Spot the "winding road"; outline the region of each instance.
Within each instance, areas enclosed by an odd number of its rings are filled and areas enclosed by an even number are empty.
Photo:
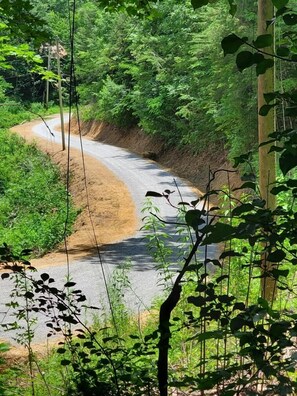
[[[70,275],[72,279],[87,297],[87,303],[94,306],[102,307],[106,302],[106,293],[103,280],[102,270],[107,278],[119,264],[129,259],[132,265],[129,275],[132,290],[127,290],[125,297],[128,306],[135,312],[148,309],[152,301],[162,290],[159,277],[152,260],[147,250],[144,231],[138,231],[134,236],[119,242],[106,246],[101,252],[102,266],[97,256],[83,258],[70,263]],[[146,192],[150,190],[161,192],[167,189],[176,191],[172,196],[173,203],[177,204],[181,199],[176,190],[176,182],[184,202],[196,199],[195,193],[185,182],[175,177],[153,162],[144,159],[126,150],[91,140],[83,139],[83,149],[85,154],[93,157],[109,168],[120,179],[126,184],[135,203],[139,220],[139,230],[141,226],[142,211]],[[61,140],[61,135],[58,129],[60,122],[59,117],[46,121],[54,136],[49,131],[45,124],[41,123],[33,128],[33,133],[45,139],[49,139],[59,144]],[[3,324],[11,321],[10,313],[4,305],[9,299],[11,284],[9,280],[2,280],[1,287],[0,322]],[[171,221],[175,219],[176,211],[163,199],[158,199],[156,203],[160,210],[159,214],[164,220]],[[47,272],[61,285],[65,282],[67,271],[66,266],[42,268],[42,272]],[[40,342],[46,339],[47,329],[40,319],[35,329],[35,341]],[[78,136],[70,135],[70,146],[79,150],[81,144]],[[1,328],[0,338],[13,340],[14,334],[5,332]]]

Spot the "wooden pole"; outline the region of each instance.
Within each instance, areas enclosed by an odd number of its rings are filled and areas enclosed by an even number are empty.
[[[49,79],[47,79],[46,82],[45,103],[45,107],[47,111],[48,108],[49,102]],[[48,46],[48,56],[47,71],[50,71],[51,69],[51,47],[49,43]]]
[[[265,199],[267,208],[274,210],[276,206],[276,197],[270,193],[276,178],[276,157],[274,152],[268,154],[271,145],[266,145],[259,148],[259,184],[261,197]],[[271,21],[274,16],[274,9],[272,0],[258,0],[258,35],[271,34],[273,38],[271,46],[264,49],[265,52],[274,54],[274,37],[275,35],[273,22],[267,28],[267,21]],[[268,69],[265,74],[259,75],[258,80],[258,110],[266,103],[263,94],[268,93],[275,92],[275,67]],[[269,134],[275,131],[276,123],[275,111],[272,108],[266,117],[258,115],[258,130],[259,144],[269,140]],[[262,279],[262,297],[269,301],[273,301],[276,290],[276,283],[274,279],[265,275]],[[268,272],[273,268],[273,264],[266,261],[267,254],[264,254],[262,258],[262,275]]]
[[[63,105],[62,92],[61,73],[60,62],[59,43],[57,39],[56,44],[57,62],[58,82],[59,103],[60,111],[61,127],[62,147],[63,152],[65,149],[65,133],[64,122]]]

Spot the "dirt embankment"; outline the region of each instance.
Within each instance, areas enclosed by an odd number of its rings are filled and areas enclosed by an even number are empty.
[[[70,183],[69,190],[75,205],[80,211],[72,233],[67,239],[67,249],[69,261],[87,255],[93,255],[96,251],[96,242],[99,246],[117,241],[134,234],[138,223],[134,204],[127,188],[112,172],[91,156],[84,155],[84,162],[79,150],[71,149],[69,154],[70,158],[69,166],[70,176]],[[67,151],[62,151],[60,145],[38,137],[32,132],[32,128],[42,121],[34,121],[14,127],[12,131],[16,132],[30,142],[35,142],[39,148],[50,156],[51,160],[59,166],[66,181],[68,157]],[[39,259],[30,261],[36,267],[65,264],[66,254],[65,244],[62,243],[55,251]]]
[[[94,255],[96,243],[102,245],[114,242],[130,236],[136,231],[137,221],[134,204],[127,188],[114,174],[96,160],[86,155],[83,163],[81,153],[77,150],[71,149],[70,156],[70,192],[76,205],[81,211],[75,224],[73,233],[67,240],[67,251],[69,255],[69,261],[87,255]],[[210,170],[225,169],[231,169],[231,165],[226,159],[226,153],[223,149],[210,155],[211,149],[207,149],[203,154],[193,155],[189,149],[166,148],[165,142],[155,137],[149,136],[138,128],[126,129],[121,129],[106,123],[93,121],[82,123],[81,128],[83,135],[90,139],[96,140],[128,149],[149,159],[155,160],[178,176],[188,180],[201,191],[206,191],[209,180]],[[33,121],[11,129],[30,141],[34,141],[42,151],[46,152],[54,162],[58,164],[65,176],[67,172],[67,152],[62,152],[59,145],[35,136],[31,129],[41,121]],[[37,266],[58,265],[65,263],[65,245],[61,244],[56,251],[37,260],[32,260],[33,265]],[[239,176],[233,173],[227,176],[227,172],[219,172],[211,186],[212,189],[219,189],[230,182],[232,187],[239,184]],[[78,133],[78,128],[76,122],[72,120],[71,127],[72,133]],[[84,172],[84,165],[86,170],[86,176]]]
[[[180,177],[190,181],[193,185],[201,191],[205,193],[211,177],[211,173],[220,169],[227,170],[232,170],[232,166],[227,159],[227,152],[223,148],[218,152],[217,148],[206,147],[204,151],[198,155],[194,155],[189,148],[166,148],[165,141],[154,136],[150,136],[146,134],[139,128],[124,129],[115,127],[104,122],[91,121],[81,123],[81,131],[83,136],[109,144],[124,148],[141,155],[148,159],[155,160],[163,166],[170,169],[173,173]],[[211,189],[220,189],[230,182],[231,188],[240,185],[239,177],[237,173],[229,173],[225,171],[216,172],[216,176],[211,185]],[[78,127],[76,122],[72,120],[72,131],[78,134]]]

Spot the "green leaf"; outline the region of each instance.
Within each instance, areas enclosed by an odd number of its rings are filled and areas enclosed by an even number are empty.
[[[152,191],[148,191],[145,196],[148,197],[162,197],[164,196],[160,193]]]
[[[272,145],[269,150],[269,154],[271,152],[281,152],[285,149],[283,147],[279,147],[279,146]]]
[[[288,4],[289,0],[272,0],[273,5],[278,9],[279,9],[286,6]]]
[[[70,281],[69,281],[65,283],[64,286],[64,287],[69,288],[67,287],[72,287],[76,285],[76,282]]]
[[[201,219],[202,213],[200,210],[190,210],[186,212],[185,216],[185,220],[188,226],[192,227],[195,230],[197,230],[198,226],[206,223],[205,222],[202,218]]]
[[[244,69],[245,69],[253,65],[254,63],[254,57],[252,52],[248,51],[242,51],[237,55],[236,60],[237,68],[238,68],[241,73]]]
[[[297,166],[297,150],[293,150],[296,151],[296,152],[288,151],[290,150],[285,150],[281,155],[281,156],[279,160],[279,165],[282,172],[284,176],[292,169],[296,167]]]
[[[24,295],[24,297],[28,299],[32,299],[34,297],[34,293],[33,293],[29,291],[27,291]]]
[[[247,188],[254,190],[255,192],[256,188],[256,184],[254,182],[250,182],[248,181],[244,183],[239,187],[237,188],[232,189],[234,190],[232,191],[237,191],[241,189],[249,189]]]
[[[283,17],[283,21],[284,19],[285,24],[290,26],[297,25],[297,14],[293,13],[291,14],[285,14]]]
[[[209,2],[209,0],[191,0],[192,7],[195,9],[199,8],[208,4]]]
[[[232,215],[235,216],[239,216],[244,213],[249,212],[254,209],[253,205],[249,203],[245,204],[241,204],[241,205],[237,207],[232,210]]]
[[[62,359],[64,360],[61,360],[60,364],[63,366],[67,366],[71,364],[71,361],[67,359]]]
[[[237,9],[237,5],[234,0],[228,0],[230,8],[229,7],[229,11],[230,15],[234,16],[236,13]]]
[[[255,198],[254,200],[253,198],[252,205],[260,208],[264,208],[266,203],[266,201],[262,199],[258,198]]]
[[[226,56],[228,54],[233,54],[244,44],[247,39],[245,38],[241,38],[234,34],[230,34],[221,41],[221,45],[224,52],[224,56]]]
[[[283,47],[278,47],[276,51],[276,54],[281,57],[288,57],[290,55],[290,51],[288,47],[285,47],[281,46]]]
[[[263,48],[271,46],[273,43],[273,38],[271,34],[265,34],[258,36],[253,42],[254,46],[257,48]]]
[[[227,257],[239,257],[243,256],[243,254],[236,252],[233,250],[229,250],[224,252],[220,255],[219,259],[221,259],[221,260],[226,258]]]
[[[43,281],[45,281],[49,279],[49,275],[46,273],[42,273],[40,276]]]
[[[279,186],[273,187],[270,191],[271,194],[276,195],[280,193],[281,192],[288,191],[289,189],[289,188],[283,185],[281,185]]]
[[[242,328],[245,324],[245,322],[243,318],[239,316],[233,318],[230,323],[230,329],[233,334],[235,332]]]
[[[265,93],[263,95],[266,102],[268,104],[277,98],[279,94],[278,90],[277,92]]]
[[[267,116],[270,110],[274,108],[276,105],[277,104],[268,105],[270,104],[266,104],[262,106],[259,111],[259,115],[263,116]]]
[[[208,331],[201,333],[197,336],[195,336],[195,340],[196,338],[199,342],[210,339],[223,339],[223,334],[221,330],[216,330],[212,331]]]
[[[284,258],[285,260],[286,254],[283,250],[279,249],[272,252],[267,256],[267,261],[272,262],[281,262]]]
[[[187,300],[188,300],[189,303],[194,305],[198,307],[200,307],[204,305],[205,305],[206,299],[204,297],[200,296],[194,297],[196,296],[189,296]]]
[[[258,76],[265,73],[268,69],[273,67],[274,65],[274,60],[272,59],[268,59],[264,58],[264,60],[258,63],[257,62],[256,71],[257,76]]]
[[[228,224],[221,223],[217,223],[214,225],[212,225],[208,227],[209,232],[210,232],[208,236],[206,236],[203,242],[203,245],[211,244],[213,243],[217,243],[228,240],[236,235],[236,228]]]
[[[216,282],[217,284],[223,281],[224,280],[229,278],[229,275],[223,275],[219,277],[216,279]]]
[[[275,279],[279,279],[280,276],[285,277],[287,277],[289,275],[289,271],[288,269],[280,270],[282,269],[273,268],[271,271],[272,274]]]

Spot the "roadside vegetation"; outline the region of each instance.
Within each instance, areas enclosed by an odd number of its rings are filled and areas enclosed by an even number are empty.
[[[5,395],[123,396],[210,395],[293,395],[297,394],[296,361],[297,304],[296,299],[297,230],[296,225],[297,110],[296,75],[297,10],[295,2],[286,0],[267,0],[275,9],[275,18],[263,22],[277,25],[277,51],[267,55],[265,49],[274,42],[271,34],[255,36],[256,2],[192,0],[188,5],[165,0],[146,9],[142,3],[128,1],[124,4],[106,0],[104,11],[93,1],[79,3],[72,10],[76,23],[78,90],[85,107],[84,119],[96,118],[125,127],[139,125],[148,133],[164,137],[169,145],[189,145],[195,153],[204,150],[210,141],[215,147],[228,147],[231,155],[238,154],[234,164],[243,171],[242,184],[232,191],[230,183],[218,190],[212,188],[212,180],[221,172],[231,172],[225,169],[211,171],[209,186],[204,196],[194,202],[181,202],[176,209],[175,229],[179,239],[178,247],[172,251],[166,222],[159,218],[158,201],[164,199],[170,204],[172,191],[149,191],[144,222],[150,251],[155,260],[165,294],[145,312],[133,313],[126,308],[124,294],[130,288],[128,267],[117,269],[107,284],[109,298],[106,311],[86,306],[86,297],[69,278],[61,288],[47,273],[36,274],[27,259],[27,251],[3,245],[0,252],[6,271],[1,274],[2,279],[10,278],[14,284],[10,306],[17,318],[10,327],[16,331],[19,343],[25,346],[28,356],[26,364],[4,370],[0,390]],[[260,78],[277,63],[278,85],[274,92],[264,92],[265,103],[259,110],[262,118],[277,107],[276,129],[271,131],[268,142],[262,142],[262,147],[270,144],[270,154],[277,152],[279,178],[266,186],[277,202],[275,207],[263,199],[257,181],[259,172],[255,160],[257,141],[256,77]],[[55,1],[50,5],[34,0],[32,12],[47,20],[52,30],[66,43],[65,23],[66,7]],[[42,359],[33,347],[36,312],[44,314],[50,337],[55,334],[62,336],[59,345]],[[29,93],[13,79],[12,89],[23,102]],[[88,309],[95,313],[91,326],[84,324],[83,313]],[[221,250],[217,257],[211,256],[209,246],[217,244]],[[31,162],[22,161],[21,172],[28,172]],[[180,266],[172,279],[171,264]],[[214,207],[209,204],[213,196],[219,204]],[[123,7],[128,13],[114,13]],[[35,87],[42,83],[37,77]],[[71,82],[75,81],[70,67]],[[11,142],[6,148],[15,147]]]
[[[71,203],[67,207],[67,194],[60,170],[53,164],[48,156],[38,150],[35,145],[26,143],[24,139],[6,129],[17,124],[37,118],[39,114],[46,114],[41,104],[34,104],[27,109],[20,103],[7,102],[0,106],[0,155],[1,159],[0,166],[0,240],[8,245],[13,246],[16,253],[20,253],[23,249],[31,249],[33,256],[41,256],[55,247],[67,235],[71,232],[71,228],[76,216],[76,211]],[[57,107],[52,107],[47,114],[57,113]],[[68,219],[68,227],[65,231],[66,219]]]

